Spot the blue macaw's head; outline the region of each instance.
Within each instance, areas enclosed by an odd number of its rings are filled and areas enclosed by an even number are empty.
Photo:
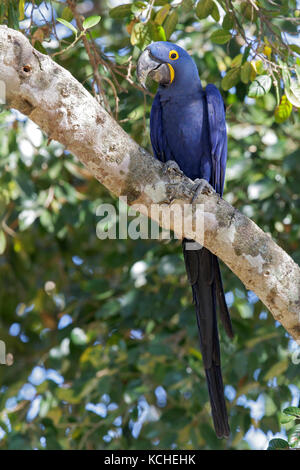
[[[188,91],[196,86],[199,86],[200,82],[197,68],[195,62],[185,50],[175,44],[168,42],[159,41],[151,44],[146,48],[139,58],[137,66],[137,76],[144,88],[148,76],[159,83],[162,88],[177,91],[181,89],[184,91]]]

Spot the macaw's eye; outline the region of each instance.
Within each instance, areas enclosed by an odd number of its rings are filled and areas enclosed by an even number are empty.
[[[169,58],[172,60],[176,60],[180,57],[179,56],[176,50],[171,50],[169,53]]]

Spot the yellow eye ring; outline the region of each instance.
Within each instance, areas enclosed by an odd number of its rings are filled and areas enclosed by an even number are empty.
[[[169,53],[169,59],[173,60],[177,60],[179,57],[178,52],[175,50],[171,50]]]

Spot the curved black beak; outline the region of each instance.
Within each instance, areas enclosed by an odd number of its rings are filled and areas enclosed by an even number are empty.
[[[168,85],[171,81],[170,70],[167,64],[159,61],[152,56],[149,49],[145,49],[138,59],[137,68],[137,76],[143,88],[147,89],[146,84],[147,77],[149,76],[161,85]]]

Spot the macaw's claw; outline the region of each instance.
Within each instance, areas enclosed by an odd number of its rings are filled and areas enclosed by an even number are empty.
[[[192,199],[192,203],[198,198],[199,194],[203,194],[207,195],[212,194],[213,190],[213,189],[209,183],[204,179],[198,179],[198,178],[194,180],[194,184],[192,188],[192,192],[194,193]]]
[[[183,173],[180,168],[178,164],[173,160],[169,160],[165,163],[164,168],[164,173],[167,174],[173,171],[181,175],[183,175]]]

